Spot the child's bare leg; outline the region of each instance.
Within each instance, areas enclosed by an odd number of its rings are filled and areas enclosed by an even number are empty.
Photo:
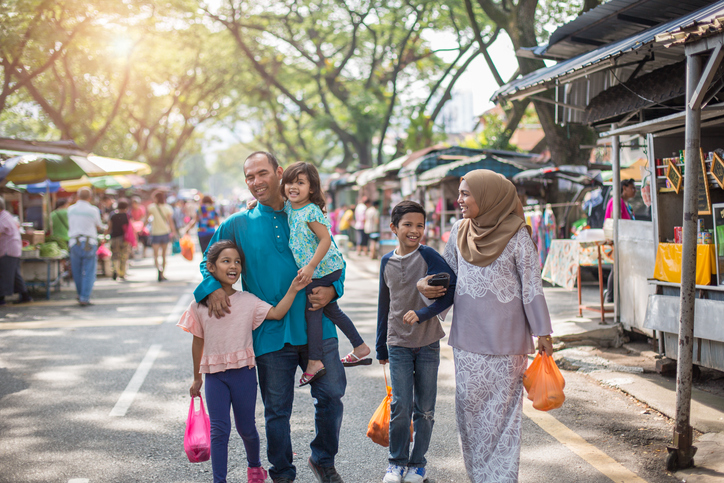
[[[363,343],[354,348],[353,353],[358,359],[362,359],[366,357],[370,354],[371,351],[369,347],[366,343]]]
[[[313,374],[317,373],[320,369],[324,368],[324,365],[321,360],[309,360],[305,371],[308,374]]]

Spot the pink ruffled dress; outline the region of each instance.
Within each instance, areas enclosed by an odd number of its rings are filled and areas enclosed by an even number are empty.
[[[247,367],[251,368],[255,366],[255,357],[253,348],[252,331],[261,325],[272,306],[248,292],[237,292],[230,296],[231,306],[231,313],[219,319],[208,316],[208,309],[194,302],[190,304],[189,308],[185,311],[177,325],[194,336],[204,339],[204,349],[200,364],[200,373],[215,373],[238,368]]]

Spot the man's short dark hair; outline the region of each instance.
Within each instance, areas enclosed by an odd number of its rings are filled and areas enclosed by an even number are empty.
[[[426,218],[426,214],[425,210],[422,205],[414,201],[408,200],[404,200],[396,205],[393,209],[391,213],[391,223],[396,227],[398,227],[400,221],[405,214],[412,213],[421,213],[424,219]]]
[[[279,163],[277,159],[272,153],[264,151],[255,151],[248,156],[245,161],[257,155],[262,154],[266,156],[274,171],[278,170],[279,164]]]
[[[631,186],[635,184],[635,180],[633,178],[629,178],[621,181],[621,189],[623,189],[625,187]]]

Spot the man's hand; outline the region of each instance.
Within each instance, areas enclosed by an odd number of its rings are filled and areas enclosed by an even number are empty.
[[[389,360],[387,359],[383,360],[379,360],[379,362],[381,365],[385,365],[385,364],[389,363]]]
[[[331,286],[327,287],[317,287],[312,290],[312,294],[309,295],[308,298],[312,305],[310,310],[315,311],[324,307],[328,304],[335,298],[337,294],[335,289]]]
[[[207,299],[208,315],[216,317],[217,319],[223,317],[230,312],[231,303],[229,297],[221,287],[210,294]]]
[[[416,313],[412,310],[410,310],[404,315],[403,320],[404,323],[409,325],[413,325],[420,320]]]
[[[419,280],[416,285],[419,292],[427,298],[430,299],[435,299],[443,296],[446,292],[447,288],[440,286],[432,286],[428,284],[428,280],[434,276],[429,274],[428,276]]]

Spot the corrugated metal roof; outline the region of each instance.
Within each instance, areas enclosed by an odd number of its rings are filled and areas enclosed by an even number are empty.
[[[545,57],[561,59],[568,59],[610,43],[624,39],[655,26],[674,20],[711,4],[709,0],[611,0],[583,14],[574,20],[558,28],[551,36],[548,45],[536,53]]]
[[[680,27],[694,24],[703,20],[724,15],[724,2],[720,1],[672,21],[647,30],[630,37],[549,67],[538,70],[503,86],[493,94],[491,100],[496,102],[500,100],[521,97],[549,89],[562,81],[571,80],[582,75],[607,69],[616,65],[616,60],[623,55],[632,53],[640,55],[641,50],[655,42],[656,36],[677,31]],[[649,63],[653,69],[681,60],[681,56],[675,56],[673,52],[662,52],[656,51],[656,63]]]

